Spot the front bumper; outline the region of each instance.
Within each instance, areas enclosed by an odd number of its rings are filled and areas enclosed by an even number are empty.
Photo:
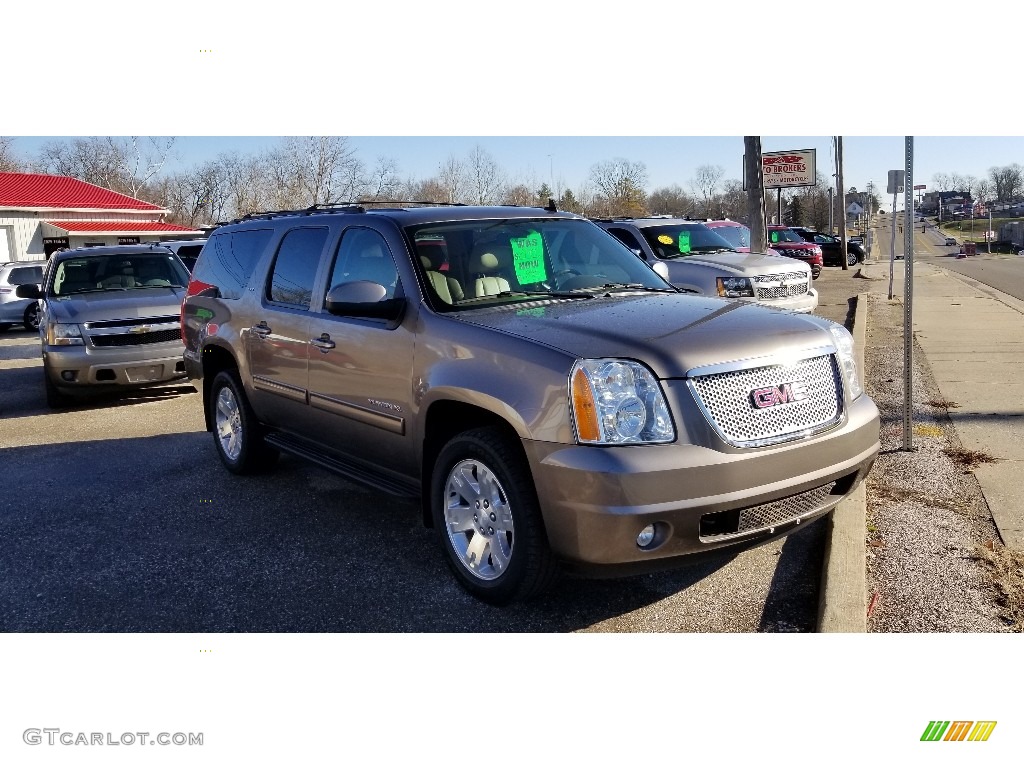
[[[757,303],[763,306],[795,313],[808,313],[812,312],[817,308],[819,299],[817,290],[812,288],[806,293],[798,296],[775,299],[767,299],[759,300],[755,298],[743,299],[752,303]]]
[[[605,447],[525,442],[550,545],[558,557],[584,571],[644,572],[671,565],[673,560],[727,548],[744,548],[764,542],[830,511],[860,483],[869,471],[879,451],[879,418],[877,409],[868,396],[851,403],[841,426],[810,438],[765,448],[728,452],[685,444]],[[653,523],[656,533],[654,544],[642,549],[635,542],[640,531]],[[748,523],[735,524],[748,514]]]
[[[44,370],[54,386],[66,393],[132,388],[160,384],[185,378],[186,374],[182,357],[183,345],[179,342],[170,344],[156,344],[143,347],[128,347],[99,349],[85,346],[43,346]]]

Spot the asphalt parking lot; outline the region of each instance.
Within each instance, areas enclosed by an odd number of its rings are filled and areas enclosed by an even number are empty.
[[[0,538],[5,544],[0,566],[0,631],[29,632],[796,632],[814,631],[825,528],[820,520],[793,535],[732,557],[723,556],[657,575],[594,581],[564,575],[553,592],[529,604],[500,609],[478,603],[456,586],[431,531],[422,527],[416,505],[388,497],[286,456],[269,476],[238,478],[223,469],[202,423],[200,395],[187,383],[87,401],[60,412],[45,407],[37,337],[16,328],[0,336],[0,463],[4,485],[0,500]],[[854,273],[829,268],[816,283],[822,295],[820,313],[844,321]]]

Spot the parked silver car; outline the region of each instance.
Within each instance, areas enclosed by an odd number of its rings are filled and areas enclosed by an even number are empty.
[[[818,295],[812,284],[812,269],[807,263],[787,257],[736,251],[733,246],[713,229],[702,222],[680,219],[654,218],[600,219],[595,222],[614,236],[651,265],[662,264],[667,268],[667,279],[676,287],[690,293],[740,300],[798,313],[810,313],[818,306]]]
[[[23,298],[17,295],[17,287],[24,284],[39,285],[42,281],[45,262],[41,261],[14,262],[0,263],[0,331],[5,331],[15,324],[19,324],[30,330],[36,330],[38,326],[38,304],[36,300]]]
[[[81,248],[63,251],[52,256],[44,272],[42,285],[21,285],[16,292],[20,297],[40,300],[40,332],[47,403],[52,407],[67,405],[69,395],[91,392],[113,391],[164,383],[185,377],[180,330],[180,306],[188,281],[188,273],[181,261],[169,250],[160,246],[131,245]]]

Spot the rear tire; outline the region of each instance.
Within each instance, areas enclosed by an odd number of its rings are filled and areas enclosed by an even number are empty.
[[[236,370],[222,370],[215,376],[211,389],[210,407],[214,439],[218,454],[228,470],[239,475],[257,474],[269,470],[277,460],[279,452],[263,440],[264,431],[249,404]]]
[[[501,429],[489,427],[470,430],[454,437],[441,451],[434,465],[430,486],[430,503],[433,522],[449,565],[460,584],[473,596],[487,603],[502,605],[531,599],[546,590],[557,576],[557,564],[548,544],[534,485],[520,447]]]
[[[847,264],[849,267],[853,267],[857,265],[858,261],[856,254],[848,253],[847,260]]]

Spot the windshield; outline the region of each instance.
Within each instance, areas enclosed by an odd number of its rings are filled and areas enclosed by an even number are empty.
[[[51,294],[55,296],[65,296],[79,293],[166,287],[184,287],[188,281],[187,272],[177,258],[169,254],[130,254],[94,255],[69,258],[60,262],[53,271]]]
[[[689,222],[675,224],[644,227],[641,231],[654,253],[661,259],[675,259],[685,257],[692,254],[709,253],[732,250],[731,244],[713,230],[702,223]]]
[[[419,225],[405,229],[424,275],[429,297],[435,308],[445,311],[456,311],[501,303],[552,298],[586,299],[615,290],[676,291],[646,264],[615,238],[591,222],[577,219],[514,219],[460,221]]]
[[[799,243],[805,243],[804,239],[795,232],[789,229],[773,229],[769,231],[769,239],[771,244],[775,244],[780,242]]]
[[[736,224],[723,225],[712,227],[713,231],[728,242],[734,248],[748,248],[750,244],[750,229],[744,225],[736,223]]]

